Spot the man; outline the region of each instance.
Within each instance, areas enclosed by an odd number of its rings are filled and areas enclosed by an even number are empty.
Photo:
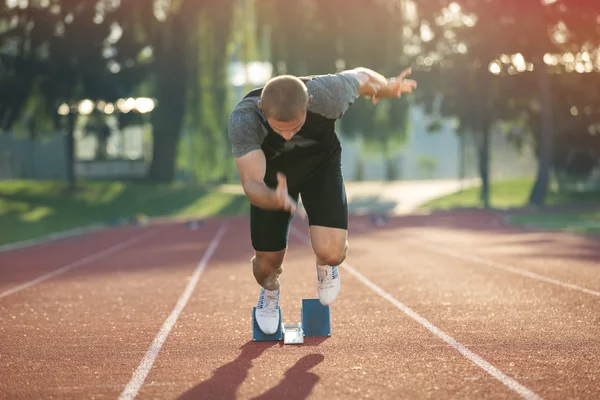
[[[341,146],[335,131],[335,121],[341,117],[358,96],[370,97],[375,105],[380,99],[397,98],[403,93],[411,93],[416,86],[416,81],[404,79],[411,72],[408,68],[396,78],[388,79],[366,67],[333,74],[301,78],[286,75],[273,78],[262,88],[251,91],[236,106],[229,117],[228,134],[243,188],[251,204],[250,224],[251,240],[255,252],[252,262],[253,273],[261,289],[255,317],[259,328],[266,334],[274,334],[279,326],[279,302],[280,288],[279,277],[287,248],[290,220],[297,210],[297,204],[300,194],[308,219],[312,247],[316,256],[317,290],[320,302],[325,305],[331,305],[340,290],[340,277],[338,267],[346,257],[347,248],[348,210],[341,165]]]

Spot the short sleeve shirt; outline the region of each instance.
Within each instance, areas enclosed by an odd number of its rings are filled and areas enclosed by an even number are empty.
[[[312,120],[318,119],[332,121],[340,119],[358,96],[359,84],[358,80],[351,74],[342,72],[337,74],[319,75],[303,79],[307,87],[308,95],[314,97],[308,107],[306,129],[310,130]],[[268,135],[270,130],[263,113],[257,105],[260,95],[248,96],[243,99],[235,106],[228,120],[228,136],[231,143],[233,156],[238,158],[254,150],[261,149],[263,142]],[[310,138],[303,134],[304,128],[288,142],[282,146],[282,151],[292,149],[296,146],[310,146],[311,142],[318,140],[314,135],[320,132],[313,132]]]

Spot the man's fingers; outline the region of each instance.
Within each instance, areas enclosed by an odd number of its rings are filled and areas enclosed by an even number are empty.
[[[412,90],[417,87],[417,85],[416,81],[412,80],[403,80],[405,81],[400,81],[396,93],[398,97],[399,97],[401,93],[412,93]]]
[[[286,178],[284,174],[279,172],[277,175],[278,184],[277,188],[280,189],[287,189],[287,182]],[[287,190],[286,190],[286,194],[287,194]]]
[[[405,79],[412,71],[412,70],[410,67],[401,72],[397,79],[397,80],[401,81]]]

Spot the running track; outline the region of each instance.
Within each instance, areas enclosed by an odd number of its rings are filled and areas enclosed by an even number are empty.
[[[251,312],[259,293],[249,266],[251,251],[246,218],[208,220],[200,229],[191,231],[182,223],[169,222],[140,227],[123,227],[0,254],[0,399],[367,399],[457,399],[600,399],[600,239],[565,234],[519,230],[502,225],[496,216],[482,212],[396,217],[383,227],[374,227],[366,217],[351,218],[349,258],[341,271],[342,291],[332,307],[332,338],[307,338],[303,346],[251,342]],[[299,322],[301,298],[316,297],[314,260],[306,239],[306,223],[295,220],[281,282],[283,319],[287,322]]]

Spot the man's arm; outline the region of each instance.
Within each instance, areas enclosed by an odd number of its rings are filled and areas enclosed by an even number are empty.
[[[260,208],[273,210],[282,209],[294,214],[297,208],[297,203],[288,195],[286,179],[283,174],[278,174],[278,185],[275,190],[268,188],[264,182],[264,178],[266,171],[266,160],[262,150],[255,150],[235,159],[236,166],[239,172],[241,181],[245,194],[253,205]]]
[[[402,93],[411,93],[413,89],[417,87],[417,81],[405,79],[411,72],[410,67],[396,77],[388,79],[382,75],[368,68],[360,67],[352,70],[344,71],[344,74],[355,76],[359,83],[359,87],[358,94],[373,99],[373,103],[376,104],[380,98],[399,98]]]

